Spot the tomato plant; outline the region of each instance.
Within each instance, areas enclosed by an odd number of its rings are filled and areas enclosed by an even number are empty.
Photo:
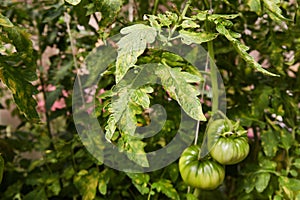
[[[218,119],[209,124],[207,134],[212,134],[217,135],[218,139],[215,144],[211,147],[210,151],[210,155],[217,161],[222,164],[227,165],[235,164],[240,162],[246,158],[249,153],[250,148],[248,142],[247,132],[243,128],[239,126],[239,122],[233,125],[230,121],[223,119]]]
[[[184,150],[179,160],[179,170],[183,179],[185,183],[193,187],[211,190],[217,188],[223,182],[225,175],[225,171],[223,166],[213,160],[205,158],[199,159],[200,152],[201,150],[199,146],[193,145],[195,146],[191,146]]]
[[[231,200],[300,199],[300,103],[300,44],[299,40],[300,24],[299,1],[287,0],[205,1],[159,0],[56,0],[52,1],[42,0],[5,0],[0,3],[0,186],[0,196],[2,200],[17,199],[83,199],[88,200],[117,199],[190,199],[218,199]],[[87,74],[97,75],[98,62],[85,63],[91,53],[105,43],[104,39],[123,32],[117,58],[102,75],[101,82],[92,89],[83,86],[85,98],[93,101],[90,94],[98,94],[93,114],[99,122],[107,140],[116,145],[121,152],[127,150],[141,155],[165,147],[177,133],[180,122],[180,107],[197,120],[203,120],[216,111],[222,99],[227,103],[226,114],[228,118],[238,122],[247,132],[217,120],[212,127],[207,122],[201,121],[198,129],[199,135],[198,146],[202,141],[206,128],[213,134],[220,133],[220,139],[210,153],[213,158],[198,159],[195,152],[200,151],[199,147],[192,146],[183,166],[183,157],[160,170],[144,173],[133,173],[117,171],[98,161],[85,150],[85,143],[97,146],[94,140],[82,142],[78,136],[73,117],[72,100],[79,96],[73,95],[74,77],[79,74],[85,78]],[[187,44],[201,44],[208,54],[204,56],[205,66],[216,64],[224,83],[226,96],[211,99],[221,91],[208,87],[202,87],[203,79],[214,74],[212,67],[199,76],[194,67],[180,56],[147,48],[145,41],[150,42],[154,35],[171,43],[180,41]],[[119,91],[114,90],[122,77],[130,70],[139,71],[142,64],[158,63],[159,67],[150,74],[156,74],[162,85],[149,85],[132,92],[128,83],[124,82],[118,86]],[[161,131],[153,137],[142,139],[132,137],[135,127],[148,124],[150,113],[149,105],[162,104],[168,114]],[[129,160],[147,167],[147,156],[132,157]],[[225,166],[226,172],[222,185],[222,166],[213,160],[232,165]],[[112,95],[127,101],[117,102],[111,107]],[[200,190],[200,196],[193,193],[194,187],[203,187],[211,190]],[[208,170],[211,177],[198,173],[196,169]],[[159,35],[165,28],[171,34],[165,38]],[[186,56],[196,61],[194,51]],[[216,79],[212,78],[208,80],[216,87]],[[200,175],[209,182],[197,181]],[[100,58],[104,60],[111,54],[102,54]],[[16,121],[8,121],[13,116]],[[202,88],[207,89],[201,95]],[[119,131],[117,124],[122,126]]]

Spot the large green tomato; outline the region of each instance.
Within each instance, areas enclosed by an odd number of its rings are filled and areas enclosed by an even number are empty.
[[[226,165],[230,165],[235,164],[240,162],[246,158],[249,152],[249,148],[248,139],[246,132],[242,127],[237,124],[233,125],[233,127],[229,127],[225,120],[221,119],[216,120],[209,125],[207,132],[207,134],[214,134],[219,137],[215,144],[214,144],[210,150],[210,155],[217,161],[222,164]]]
[[[225,171],[223,166],[213,160],[207,158],[199,159],[200,150],[199,146],[194,145],[189,147],[185,149],[181,156],[179,160],[179,169],[183,180],[187,185],[198,188],[210,190],[217,188],[223,181],[225,176]]]

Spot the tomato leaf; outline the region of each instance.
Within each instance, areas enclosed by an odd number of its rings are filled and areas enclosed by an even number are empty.
[[[181,39],[182,37],[182,42],[188,45],[192,44],[193,43],[197,44],[201,44],[201,43],[210,41],[214,39],[219,35],[215,33],[199,32],[200,33],[186,31],[184,30],[180,30],[179,32]]]
[[[30,82],[37,79],[36,69],[36,65],[34,52],[31,40],[29,34],[23,30],[19,28],[14,26],[15,27],[3,27],[3,34],[1,39],[6,40],[4,41],[11,44],[16,48],[16,52],[5,55],[0,55],[0,78],[4,84],[8,87],[12,94],[15,102],[20,110],[24,114],[27,119],[34,121],[38,121],[39,117],[35,107],[36,107],[37,103],[33,97],[37,92],[36,88]]]
[[[276,21],[277,22],[282,22],[282,20],[289,21],[293,21],[289,19],[284,17],[282,14],[282,12],[279,6],[280,2],[281,4],[280,0],[263,0],[264,6],[266,8],[267,12],[272,20]]]
[[[78,5],[81,1],[82,0],[65,0],[66,2],[74,6]]]
[[[102,195],[106,195],[107,191],[107,185],[109,182],[110,178],[110,174],[107,172],[109,172],[108,169],[104,169],[99,175],[98,190]]]
[[[116,122],[113,114],[111,114],[108,119],[107,121],[107,125],[105,127],[106,132],[105,133],[105,137],[107,141],[111,141],[112,137],[113,138],[115,131],[117,127],[116,126]]]
[[[261,134],[261,138],[262,142],[261,142],[263,149],[263,150],[266,155],[266,156],[273,157],[276,155],[278,148],[277,146],[279,142],[279,136],[276,132],[269,130],[270,131],[265,131]]]
[[[144,148],[146,145],[147,144],[142,141],[137,139],[127,135],[128,136],[123,136],[125,143],[126,148],[125,149],[127,153],[127,157],[139,165],[143,167],[149,167],[149,164],[147,156],[144,150]]]
[[[269,183],[271,177],[270,173],[259,173],[261,174],[257,174],[256,177],[256,181],[255,186],[256,190],[260,193],[264,191],[267,187]]]
[[[247,3],[247,4],[250,8],[250,11],[257,12],[255,13],[260,14],[262,9],[261,6],[261,1],[259,0],[248,0]]]
[[[121,38],[117,44],[118,46],[118,54],[116,62],[116,82],[118,83],[124,76],[128,70],[130,68],[136,63],[138,56],[139,56],[143,53],[146,48],[147,43],[153,43],[157,34],[156,29],[152,27],[141,24],[136,24],[131,26],[123,28],[120,32],[125,35]]]
[[[226,37],[232,44],[241,57],[245,60],[247,64],[248,64],[255,69],[260,72],[267,75],[274,76],[279,76],[264,69],[260,64],[255,61],[253,57],[248,54],[247,52],[249,49],[249,47],[248,47],[243,44],[238,40],[236,38],[237,35],[235,34],[231,31],[227,29],[226,28],[225,26],[220,23],[216,21],[217,26],[216,28],[218,32]]]
[[[75,186],[79,191],[82,196],[82,198],[83,200],[87,200],[94,199],[96,195],[96,192],[99,178],[99,174],[97,169],[96,168],[92,168],[89,172],[85,170],[82,170],[77,173],[78,174],[74,176],[74,184]]]
[[[138,173],[126,173],[128,177],[132,180],[132,182],[134,185],[142,195],[147,194],[151,191],[150,190],[148,186],[149,180],[150,180],[150,176],[148,174]]]
[[[177,192],[173,186],[170,180],[164,179],[160,179],[159,181],[155,182],[152,184],[152,188],[158,190],[156,191],[161,192],[171,199],[179,200],[180,198]]]
[[[290,190],[295,191],[300,191],[300,180],[299,180],[295,178],[289,178],[284,176],[280,176],[279,181],[280,185],[284,186]]]
[[[7,27],[13,27],[14,26],[8,18],[4,16],[0,13],[0,26]]]
[[[196,89],[185,80],[180,68],[171,68],[167,66],[163,65],[158,65],[155,74],[160,78],[165,89],[169,92],[171,97],[179,103],[179,104],[188,115],[194,119],[203,121],[207,121],[202,111],[202,107],[200,102],[197,96],[199,93]]]

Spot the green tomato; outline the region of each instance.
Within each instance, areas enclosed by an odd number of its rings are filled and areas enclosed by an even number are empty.
[[[220,119],[211,123],[208,128],[207,134],[217,134],[218,138],[216,142],[210,150],[210,154],[215,160],[224,165],[229,165],[236,164],[240,162],[246,158],[249,153],[249,149],[248,138],[245,131],[242,127],[237,124],[233,125],[233,130],[230,130],[225,120]]]
[[[179,160],[179,168],[181,176],[184,182],[188,185],[197,188],[212,190],[218,187],[223,182],[225,175],[225,171],[223,166],[211,159],[205,158],[199,159],[200,150],[199,146],[194,145],[189,147],[185,149],[181,156]]]

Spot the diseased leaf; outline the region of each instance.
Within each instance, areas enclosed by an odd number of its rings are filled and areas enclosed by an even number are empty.
[[[0,13],[0,26],[7,27],[13,27],[14,26],[8,18],[4,16]]]
[[[99,175],[98,190],[102,195],[106,195],[107,191],[107,184],[109,183],[110,179],[110,174],[108,173],[109,171],[108,169],[104,169]]]
[[[218,35],[217,33],[213,33],[199,32],[200,33],[186,31],[184,30],[180,30],[179,32],[181,39],[182,37],[182,42],[188,45],[192,44],[190,43],[200,44],[204,42],[207,42],[212,40],[216,38]]]
[[[155,78],[154,73],[154,67],[143,67],[137,74],[133,70],[127,73],[123,80],[116,85],[113,91],[113,96],[111,106],[111,111],[115,121],[118,125],[119,129],[126,134],[134,135],[136,128],[137,120],[135,116],[136,114],[140,114],[143,110],[141,109],[149,108],[150,104],[150,100],[147,93],[152,92],[152,87],[140,87],[152,78]],[[110,123],[109,127],[113,127],[111,123]]]
[[[280,76],[273,73],[269,72],[263,68],[260,64],[255,61],[254,58],[247,53],[247,50],[249,50],[249,48],[243,44],[238,40],[235,37],[230,31],[225,28],[225,26],[220,23],[217,23],[217,28],[216,28],[218,32],[226,37],[233,45],[239,54],[246,62],[248,64],[255,69],[260,72],[267,75],[274,76]]]
[[[95,198],[96,194],[99,177],[99,174],[97,169],[96,168],[92,168],[89,172],[85,170],[82,170],[78,172],[76,176],[74,176],[74,184],[75,186],[79,191],[82,196],[82,199],[85,200],[90,200]]]
[[[190,28],[196,28],[200,27],[198,24],[190,19],[188,19],[184,20],[181,24],[181,25],[183,29]]]
[[[171,97],[176,100],[183,109],[188,115],[194,119],[203,121],[207,121],[202,111],[201,103],[200,102],[198,98],[199,92],[191,85],[184,79],[184,76],[180,70],[180,68],[171,68],[167,66],[163,65],[158,65],[155,74],[160,78],[165,89],[169,92]]]
[[[139,165],[143,167],[149,167],[149,164],[147,156],[144,150],[144,147],[147,145],[144,142],[136,138],[131,137],[131,136],[128,135],[124,137],[126,145],[125,143],[126,148],[125,149],[127,153],[127,157]]]
[[[208,20],[214,21],[213,20],[223,19],[227,20],[234,19],[240,16],[240,14],[213,14],[208,16]]]
[[[33,97],[33,95],[37,93],[36,89],[30,82],[37,79],[36,68],[36,64],[35,57],[31,40],[29,34],[23,30],[17,27],[13,26],[14,27],[3,27],[3,34],[7,35],[7,40],[5,41],[15,46],[16,52],[6,55],[0,55],[0,78],[4,84],[8,87],[12,94],[15,102],[20,110],[24,114],[27,119],[34,121],[38,121],[39,117],[35,107],[36,107],[37,103]]]
[[[256,181],[255,186],[256,190],[260,193],[264,191],[267,187],[269,183],[271,177],[270,173],[261,173],[257,175],[256,176]]]
[[[268,15],[269,13],[270,18],[277,22],[282,22],[282,20],[289,21],[293,21],[289,19],[284,17],[282,14],[282,12],[279,6],[280,2],[280,0],[263,0],[264,4],[264,6],[267,10]]]
[[[149,187],[148,186],[148,182],[149,184],[150,177],[149,175],[144,173],[145,174],[141,173],[126,173],[128,177],[132,180],[132,182],[134,185],[142,195],[148,194],[150,191]]]
[[[173,186],[170,180],[164,179],[160,179],[159,181],[155,182],[152,184],[152,188],[158,190],[156,191],[161,192],[171,199],[178,200],[180,200],[180,198],[177,192]]]
[[[114,118],[114,116],[112,113],[109,117],[108,122],[107,120],[107,125],[105,126],[106,134],[105,132],[105,137],[107,141],[111,141],[112,137],[113,138],[116,128],[116,122]]]
[[[65,0],[66,2],[74,6],[78,5],[81,1],[82,0]]]
[[[123,28],[120,32],[125,35],[121,38],[117,44],[118,46],[118,54],[116,62],[116,82],[118,83],[124,76],[129,69],[130,68],[136,63],[138,56],[139,56],[143,53],[146,48],[147,43],[153,43],[157,34],[156,29],[152,27],[141,24],[136,24],[131,26]]]

